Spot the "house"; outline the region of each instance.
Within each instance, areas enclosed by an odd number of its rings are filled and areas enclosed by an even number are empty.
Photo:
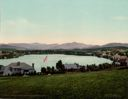
[[[119,60],[120,57],[121,56],[117,54],[113,56],[113,60],[115,60],[115,61]]]
[[[127,58],[127,56],[121,56],[117,54],[113,56],[113,59],[116,60],[126,60]]]
[[[117,66],[120,66],[120,62],[115,62],[116,67]]]
[[[64,64],[65,69],[68,70],[73,69],[76,70],[81,68],[76,64]]]
[[[35,72],[34,65],[33,63],[32,66],[29,65],[23,62],[15,62],[17,63],[12,63],[5,67],[3,74],[3,75],[7,75],[20,74],[25,74],[34,73]]]
[[[0,65],[0,74],[3,74],[4,70],[4,66],[2,65]]]
[[[80,65],[76,63],[72,64],[64,64],[65,69],[68,70],[80,70],[82,66],[83,67],[86,69],[87,69],[87,66]]]
[[[87,70],[87,66],[76,64],[78,63],[73,63],[75,64],[64,64],[65,70],[70,71],[78,71],[82,69],[83,70]]]

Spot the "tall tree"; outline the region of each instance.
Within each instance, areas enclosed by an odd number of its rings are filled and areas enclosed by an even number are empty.
[[[61,60],[60,60],[56,63],[56,67],[60,72],[64,72],[65,70],[65,68]]]

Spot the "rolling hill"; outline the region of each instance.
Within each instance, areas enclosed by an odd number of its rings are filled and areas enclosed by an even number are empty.
[[[6,48],[10,49],[25,50],[39,50],[54,49],[83,49],[94,48],[98,48],[113,47],[128,47],[128,43],[109,43],[101,46],[97,45],[92,45],[81,43],[75,42],[71,42],[73,43],[69,43],[57,44],[49,44],[35,43],[14,43],[4,44],[0,44],[0,49],[6,49]]]

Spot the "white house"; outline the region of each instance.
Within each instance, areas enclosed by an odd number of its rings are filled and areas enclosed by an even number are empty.
[[[7,75],[18,74],[25,74],[34,73],[35,72],[34,65],[33,63],[32,66],[29,65],[23,62],[15,62],[17,63],[12,63],[5,67],[3,74],[3,75]]]
[[[70,69],[79,69],[80,67],[75,64],[64,64],[65,69],[69,70]]]
[[[0,74],[3,74],[4,70],[4,66],[2,65],[0,65]]]
[[[117,66],[120,66],[120,62],[115,62],[116,67]]]
[[[119,60],[120,56],[120,55],[117,54],[113,56],[114,61],[115,60]]]
[[[121,56],[117,54],[113,56],[113,59],[117,61],[122,60],[126,60],[127,58],[127,56]]]
[[[75,70],[79,70],[82,66],[83,68],[83,66],[75,63],[73,64],[64,64],[65,69],[68,70],[73,70],[71,69]],[[85,66],[84,65],[86,71],[87,67],[87,66]]]

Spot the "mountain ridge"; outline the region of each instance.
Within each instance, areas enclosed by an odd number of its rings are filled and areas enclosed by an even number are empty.
[[[38,43],[12,43],[4,44],[0,44],[0,49],[3,48],[8,48],[12,49],[10,48],[18,49],[33,50],[40,50],[55,49],[84,49],[93,48],[97,48],[112,47],[118,47],[119,46],[124,47],[128,47],[128,43],[108,43],[104,45],[94,45],[81,43],[75,42],[72,42],[70,43],[57,44],[57,43],[52,44]]]

